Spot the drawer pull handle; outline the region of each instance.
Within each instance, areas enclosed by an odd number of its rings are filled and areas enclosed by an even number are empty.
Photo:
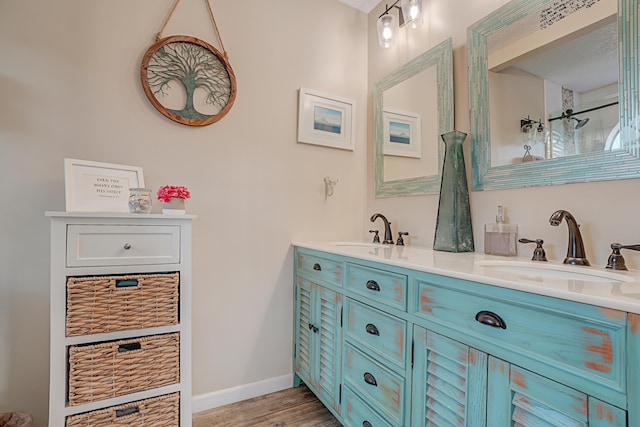
[[[371,324],[367,324],[366,327],[366,332],[372,335],[374,335],[379,336],[380,334],[378,329],[375,325]]]
[[[370,290],[379,292],[380,290],[380,288],[377,282],[373,280],[369,280],[366,284],[366,288]]]
[[[319,263],[315,263],[313,266],[313,270],[317,271],[321,271],[322,269],[321,270],[321,265]]]
[[[377,387],[377,382],[374,376],[370,373],[366,372],[364,375],[364,380],[366,383]]]
[[[125,408],[116,410],[116,417],[120,417],[132,414],[139,412],[139,407],[137,406],[132,406],[134,407]]]
[[[118,349],[118,353],[122,353],[141,349],[141,345],[138,341],[137,343],[131,343],[119,345]]]
[[[476,314],[475,319],[480,323],[492,327],[506,329],[506,324],[502,318],[498,315],[492,312],[488,311],[481,311]]]
[[[116,288],[118,288],[135,287],[139,285],[139,283],[137,279],[125,279],[121,280],[117,280],[116,283]]]
[[[129,243],[125,243],[123,247],[126,251],[127,250],[131,249],[131,245]]]
[[[363,427],[373,427],[371,423],[367,421],[364,421],[363,423]]]

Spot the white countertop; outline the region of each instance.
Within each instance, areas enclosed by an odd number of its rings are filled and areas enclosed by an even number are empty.
[[[607,270],[602,266],[581,266],[563,265],[561,261],[550,261],[546,263],[534,262],[528,257],[508,257],[492,256],[479,253],[451,253],[413,246],[375,245],[365,243],[361,246],[345,242],[293,242],[292,245],[385,264],[482,283],[614,309],[640,314],[640,271],[615,271]],[[556,277],[564,274],[568,276],[575,272],[580,279]],[[515,268],[498,268],[509,265]],[[599,276],[590,279],[591,274]]]

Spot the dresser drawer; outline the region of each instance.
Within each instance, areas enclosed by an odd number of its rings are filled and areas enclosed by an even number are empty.
[[[343,406],[344,410],[343,418],[346,427],[393,427],[393,425],[388,423],[383,417],[378,414],[353,392],[347,387],[345,387],[343,395],[345,404]]]
[[[171,225],[163,226],[87,225],[69,225],[67,229],[67,244],[66,267],[114,266],[135,265],[174,264],[180,263],[180,227]]]
[[[178,272],[172,273],[108,276],[87,276],[67,278],[66,293],[66,336],[77,336],[137,329],[175,325],[179,323],[179,295],[180,277]]]
[[[346,356],[344,382],[353,390],[365,400],[371,401],[371,405],[377,408],[395,424],[404,425],[405,392],[405,379],[357,350],[347,343],[345,349]]]
[[[350,290],[358,294],[402,310],[406,310],[407,290],[407,276],[400,274],[353,264],[348,264],[347,287]]]
[[[303,251],[297,250],[297,272],[302,273],[308,278],[313,281],[322,284],[331,284],[342,288],[343,270],[343,264],[344,263]]]
[[[360,345],[366,346],[374,354],[384,357],[397,366],[404,370],[406,355],[406,336],[407,328],[406,321],[396,318],[381,311],[347,298],[345,308],[346,316],[346,338]]]
[[[449,285],[454,280],[435,276],[433,280],[418,280],[415,305],[412,310],[419,316],[445,326],[447,330],[465,334],[467,340],[484,351],[492,353],[504,351],[512,353],[505,356],[521,364],[541,365],[549,377],[577,388],[591,390],[594,396],[610,396],[612,390],[622,397],[626,392],[626,379],[624,374],[626,363],[626,313],[618,311],[470,282],[455,281],[458,285]],[[462,291],[455,288],[464,286]]]
[[[143,427],[178,427],[180,424],[179,418],[180,406],[180,393],[175,393],[166,395],[97,410],[66,417],[65,427],[69,427]]]
[[[147,390],[173,384],[180,383],[180,337],[178,333],[151,336],[87,345],[75,345],[69,347],[68,401],[71,406],[87,403]]]

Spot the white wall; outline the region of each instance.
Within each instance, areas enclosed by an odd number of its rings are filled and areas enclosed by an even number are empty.
[[[549,226],[548,218],[556,209],[566,209],[574,215],[580,224],[588,257],[592,264],[605,265],[610,251],[610,243],[620,241],[624,244],[640,243],[640,229],[637,224],[637,213],[640,208],[638,193],[640,179],[478,192],[471,192],[470,199],[476,251],[482,251],[484,223],[495,221],[496,205],[504,204],[508,221],[518,224],[520,237],[543,238],[548,259],[559,262],[564,258],[567,248],[567,227],[563,224],[558,228]],[[378,46],[375,25],[377,18],[384,10],[385,2],[381,2],[369,15],[369,100],[371,97],[373,84],[406,62],[449,37],[453,38],[454,56],[455,128],[469,134],[467,50],[466,46],[467,28],[487,14],[505,4],[507,0],[466,1],[462,7],[459,1],[431,0],[426,3],[426,17],[422,28],[412,31],[401,30],[397,45],[387,50]],[[369,132],[368,175],[368,214],[382,211],[392,222],[392,229],[410,232],[409,244],[432,247],[438,207],[438,195],[375,199],[373,195],[372,154],[372,134]],[[640,268],[640,254],[628,250],[624,255],[630,268]],[[533,247],[518,244],[519,254],[527,256],[533,252]],[[467,172],[471,170],[468,139],[465,145]],[[372,127],[372,111],[368,111],[368,125]]]
[[[142,166],[147,187],[155,189],[164,184],[186,185],[192,192],[187,211],[199,215],[194,224],[193,394],[197,396],[291,374],[292,311],[292,259],[289,243],[295,239],[333,239],[358,237],[365,218],[366,187],[367,15],[334,0],[212,1],[214,12],[238,82],[238,95],[232,110],[218,123],[196,129],[171,122],[155,110],[143,93],[139,79],[140,62],[174,3],[170,0],[118,0],[102,1],[70,0],[4,0],[0,2],[0,180],[2,188],[0,266],[0,412],[25,410],[35,415],[37,425],[45,426],[48,401],[49,226],[45,210],[64,210],[63,157]],[[297,89],[302,86],[356,100],[356,148],[355,152],[296,143]],[[163,35],[185,34],[199,37],[218,47],[204,1],[182,1]],[[333,197],[324,200],[324,175],[339,180]]]

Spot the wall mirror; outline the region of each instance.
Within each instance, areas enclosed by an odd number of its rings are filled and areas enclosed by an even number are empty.
[[[513,0],[468,28],[472,173],[472,190],[482,190],[619,179],[640,177],[640,133],[636,130],[638,105],[637,41],[638,33],[638,0]],[[619,69],[623,64],[630,64],[627,70]]]
[[[373,94],[374,118],[374,175],[375,197],[385,197],[435,194],[439,193],[442,161],[444,148],[439,135],[453,130],[452,40],[448,39],[417,57],[375,84]]]

